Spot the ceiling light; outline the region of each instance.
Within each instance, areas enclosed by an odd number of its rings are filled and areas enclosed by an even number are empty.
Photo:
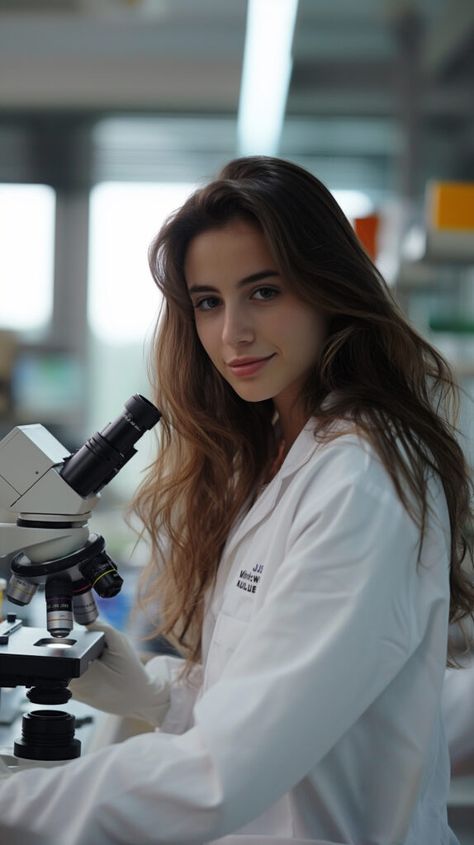
[[[292,64],[291,51],[298,0],[248,0],[247,19],[237,130],[238,151],[240,155],[263,154],[273,155],[277,153],[283,123]]]

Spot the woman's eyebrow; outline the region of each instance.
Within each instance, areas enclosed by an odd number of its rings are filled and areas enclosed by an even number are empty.
[[[237,282],[236,287],[239,288],[262,280],[271,277],[279,276],[280,274],[274,270],[267,269],[255,273],[245,277]],[[193,285],[188,288],[188,293],[219,292],[218,289],[210,285]]]

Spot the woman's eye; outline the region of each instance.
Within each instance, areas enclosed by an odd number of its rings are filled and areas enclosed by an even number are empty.
[[[260,287],[251,295],[261,301],[265,301],[270,300],[274,298],[279,294],[279,290],[269,287]]]
[[[216,297],[207,297],[197,301],[194,305],[195,310],[206,311],[213,310],[219,302]]]

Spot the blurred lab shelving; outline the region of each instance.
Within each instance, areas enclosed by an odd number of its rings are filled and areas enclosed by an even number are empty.
[[[426,187],[424,220],[407,232],[401,246],[401,258],[395,282],[395,294],[409,320],[447,359],[461,388],[459,428],[470,466],[474,468],[474,208],[474,183],[432,181]]]

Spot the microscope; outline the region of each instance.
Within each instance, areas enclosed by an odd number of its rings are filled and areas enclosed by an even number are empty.
[[[9,556],[11,572],[6,594],[10,602],[18,606],[28,605],[38,588],[44,588],[46,611],[46,629],[28,627],[12,612],[0,624],[0,688],[22,686],[28,688],[27,697],[33,703],[44,705],[62,704],[70,699],[69,681],[85,672],[90,662],[100,655],[104,646],[104,633],[75,627],[74,622],[86,626],[97,618],[98,612],[93,592],[103,598],[114,597],[120,590],[123,582],[116,565],[107,554],[103,537],[89,532],[88,521],[100,498],[100,491],[136,453],[135,442],[159,421],[161,414],[151,402],[137,393],[125,403],[123,413],[71,454],[46,428],[39,424],[17,426],[0,441],[0,506],[13,521],[0,523],[0,558]],[[74,737],[75,717],[63,711],[40,709],[23,715],[21,737],[14,744],[14,759],[26,761],[65,761],[81,755],[81,742]]]

